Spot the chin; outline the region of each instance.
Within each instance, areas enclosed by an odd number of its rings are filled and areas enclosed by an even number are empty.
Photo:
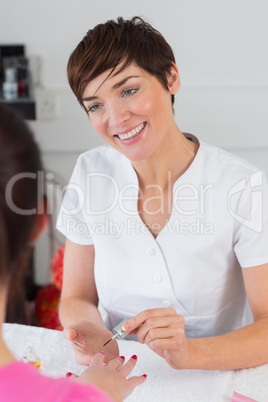
[[[138,153],[135,153],[131,154],[127,154],[129,155],[124,154],[127,158],[133,162],[139,162],[144,161],[149,158],[151,154],[144,154]]]

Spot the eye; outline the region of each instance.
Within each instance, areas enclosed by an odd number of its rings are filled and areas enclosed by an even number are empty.
[[[97,104],[95,104],[87,108],[87,112],[90,113],[95,112],[100,109],[101,105]]]
[[[129,96],[132,95],[138,91],[138,88],[131,88],[133,89],[128,89],[123,91],[123,95],[125,96]]]

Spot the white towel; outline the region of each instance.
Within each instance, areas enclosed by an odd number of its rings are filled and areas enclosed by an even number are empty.
[[[132,375],[138,375],[147,374],[147,379],[144,384],[136,388],[132,394],[127,398],[127,402],[226,402],[231,402],[233,390],[259,402],[268,402],[268,364],[250,369],[223,371],[183,370],[174,370],[159,356],[153,352],[146,346],[134,341],[119,340],[120,355],[124,355],[128,360],[134,353],[139,357]],[[54,377],[65,376],[66,372],[73,372],[79,375],[86,367],[77,365],[74,358],[74,353],[69,342],[64,340],[61,332],[42,328],[26,326],[15,324],[3,324],[4,340],[17,359],[21,358],[29,346],[33,347],[41,360],[41,371],[45,374]]]

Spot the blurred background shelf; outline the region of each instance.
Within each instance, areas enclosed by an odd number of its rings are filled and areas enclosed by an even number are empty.
[[[17,110],[21,114],[24,119],[31,120],[36,120],[36,111],[35,102],[31,79],[31,76],[29,68],[29,61],[25,54],[25,44],[0,44],[0,103],[4,103]]]

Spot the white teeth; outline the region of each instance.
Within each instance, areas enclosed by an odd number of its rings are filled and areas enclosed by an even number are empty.
[[[121,140],[130,139],[134,138],[144,127],[145,125],[146,124],[142,123],[141,124],[131,131],[125,134],[119,135],[118,135]]]

